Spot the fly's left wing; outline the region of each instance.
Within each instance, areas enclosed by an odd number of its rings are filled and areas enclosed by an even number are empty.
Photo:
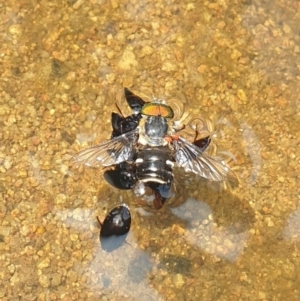
[[[135,146],[138,140],[138,129],[124,134],[105,142],[98,145],[87,148],[81,151],[72,157],[71,163],[83,165],[91,167],[104,167],[113,165],[121,163],[125,161],[132,161],[135,153]]]
[[[226,164],[225,162],[216,160],[211,157],[205,153],[199,148],[195,145],[180,137],[172,142],[175,148],[175,160],[180,167],[183,167],[186,172],[192,172],[212,181],[221,181],[226,179],[230,180],[237,181],[237,179],[235,175]]]

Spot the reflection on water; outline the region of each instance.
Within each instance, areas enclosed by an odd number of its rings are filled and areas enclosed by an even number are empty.
[[[257,179],[258,178],[262,163],[261,156],[260,145],[258,139],[255,134],[253,130],[251,130],[247,124],[244,123],[240,125],[242,130],[243,136],[243,140],[245,144],[245,148],[249,155],[251,159],[252,164],[252,168],[251,173],[249,177],[249,185],[253,185]]]
[[[300,39],[299,35],[300,9],[298,1],[189,1],[110,1],[102,0],[80,1],[7,1],[1,5],[0,50],[1,73],[0,86],[0,242],[0,300],[208,300],[299,300],[299,184],[299,65]],[[101,142],[110,136],[110,115],[118,102],[126,116],[126,106],[122,106],[124,86],[144,97],[165,99],[194,118],[211,118],[215,127],[215,155],[228,159],[241,184],[233,190],[178,172],[174,197],[167,201],[161,210],[157,210],[134,196],[133,191],[118,191],[104,183],[102,170],[71,170],[68,161],[78,149],[77,139],[82,147]],[[100,248],[97,215],[102,220],[108,211],[122,202],[129,203],[132,214],[132,227],[124,245],[110,254]]]
[[[211,210],[206,203],[192,199],[187,199],[185,203],[179,207],[170,210],[174,213],[174,214],[184,219],[184,215],[187,213],[184,207],[193,208],[192,212],[194,212],[193,216],[189,218],[185,233],[186,240],[192,245],[199,247],[200,249],[217,257],[233,261],[235,261],[243,251],[248,236],[248,232],[238,233],[234,225],[223,229],[218,229],[217,225],[215,224],[213,215]]]

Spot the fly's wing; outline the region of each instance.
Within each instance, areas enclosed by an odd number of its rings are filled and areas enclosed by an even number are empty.
[[[179,166],[183,168],[187,172],[192,172],[201,176],[207,179],[215,181],[221,181],[226,179],[235,181],[237,180],[235,175],[225,163],[221,161],[217,161],[205,153],[199,148],[193,144],[180,137],[178,139],[173,141],[175,149],[175,160]]]
[[[71,158],[71,163],[89,166],[90,167],[101,167],[109,166],[132,160],[135,153],[135,145],[138,139],[138,129],[124,134],[103,143],[83,150],[78,153]]]

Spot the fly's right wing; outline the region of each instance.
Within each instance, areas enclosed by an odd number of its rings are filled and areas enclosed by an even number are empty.
[[[183,168],[187,172],[192,172],[212,181],[222,181],[226,179],[233,182],[238,181],[235,175],[230,169],[225,162],[217,160],[211,157],[207,154],[202,149],[180,137],[173,142],[175,149],[175,160],[179,166]]]
[[[138,140],[138,129],[134,129],[136,130],[121,135],[101,144],[87,148],[81,151],[72,157],[71,163],[75,164],[84,165],[90,167],[104,167],[113,165],[121,163],[125,161],[131,161],[136,152],[135,147]]]

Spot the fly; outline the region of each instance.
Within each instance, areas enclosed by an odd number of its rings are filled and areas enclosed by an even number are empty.
[[[160,208],[169,196],[174,177],[172,168],[176,165],[184,169],[185,172],[190,172],[212,181],[222,181],[228,178],[236,179],[234,174],[225,162],[217,160],[208,155],[205,151],[210,143],[210,137],[204,137],[191,143],[179,135],[175,125],[171,126],[169,124],[170,120],[174,117],[174,113],[171,107],[156,101],[152,102],[146,102],[140,97],[125,88],[124,90],[127,103],[133,111],[132,115],[125,117],[123,115],[113,112],[111,116],[111,120],[113,131],[110,140],[95,146],[84,149],[75,155],[71,160],[72,163],[81,164],[91,167],[113,167],[113,169],[105,171],[104,177],[110,184],[119,189],[131,189],[135,187],[137,183],[150,187],[154,192],[156,197],[155,204],[155,208]]]

